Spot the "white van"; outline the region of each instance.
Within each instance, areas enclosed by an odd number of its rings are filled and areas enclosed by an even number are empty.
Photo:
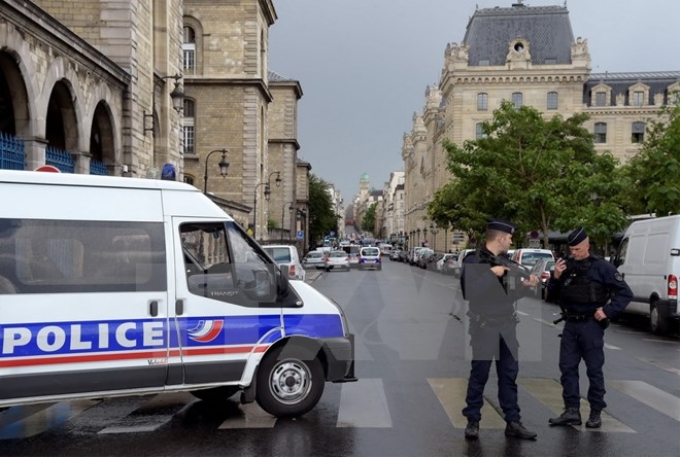
[[[680,275],[680,215],[634,221],[626,231],[613,262],[633,292],[633,301],[626,307],[625,312],[648,316],[652,331],[662,334],[668,331],[672,319],[678,319],[678,279]]]
[[[298,416],[314,408],[324,391],[324,381],[340,382],[353,381],[353,339],[340,306],[303,282],[288,279],[288,268],[279,269],[252,238],[232,219],[194,186],[170,181],[0,170],[0,307],[0,407],[68,399],[188,391],[205,400],[225,398],[242,389],[241,402],[257,401],[263,409],[275,416]]]

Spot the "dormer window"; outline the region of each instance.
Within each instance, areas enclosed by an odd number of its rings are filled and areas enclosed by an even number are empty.
[[[595,95],[596,95],[595,100],[595,106],[607,106],[606,99],[606,92],[602,91],[598,91]]]
[[[644,92],[642,91],[636,91],[633,93],[632,104],[634,106],[642,106],[644,103]]]
[[[649,100],[649,86],[648,86],[639,82],[628,88],[628,95],[629,105],[634,106],[643,106],[647,105],[646,100]]]

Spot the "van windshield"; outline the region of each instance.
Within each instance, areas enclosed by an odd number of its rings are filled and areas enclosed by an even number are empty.
[[[277,248],[269,247],[264,246],[263,249],[274,259],[276,263],[287,263],[291,262],[290,249],[281,247]]]

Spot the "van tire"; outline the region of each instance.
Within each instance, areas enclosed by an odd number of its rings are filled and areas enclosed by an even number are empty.
[[[256,390],[257,389],[256,401],[262,409],[276,417],[297,417],[305,414],[315,407],[323,394],[325,381],[323,367],[319,359],[315,357],[311,360],[307,360],[310,351],[284,345],[273,350],[265,356],[258,369]],[[286,393],[282,388],[288,387],[291,391]],[[294,383],[290,386],[286,386],[287,382]],[[285,348],[285,356],[281,356]]]
[[[650,314],[649,319],[650,327],[653,333],[659,335],[663,335],[667,333],[669,329],[668,320],[663,314],[660,309],[656,304],[656,302],[652,302],[650,305]]]
[[[208,403],[215,403],[222,402],[229,398],[235,394],[239,391],[239,386],[222,386],[214,388],[190,391],[192,395]]]

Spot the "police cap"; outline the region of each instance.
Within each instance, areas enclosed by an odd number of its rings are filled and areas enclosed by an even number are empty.
[[[488,220],[487,230],[495,230],[500,231],[511,234],[515,232],[516,228],[511,222],[504,220],[492,218]]]
[[[578,227],[568,235],[567,240],[569,246],[575,246],[579,244],[587,238],[587,233],[583,227]]]

